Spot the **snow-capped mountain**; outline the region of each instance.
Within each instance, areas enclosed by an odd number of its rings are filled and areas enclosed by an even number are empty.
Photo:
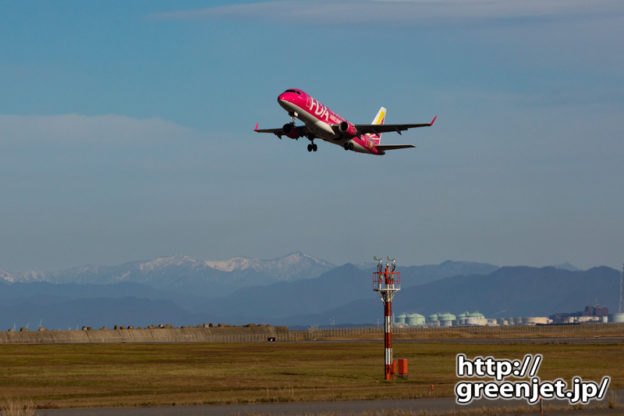
[[[235,257],[224,261],[197,260],[187,256],[179,256],[161,257],[146,261],[137,261],[115,266],[82,266],[54,272],[32,271],[20,273],[11,273],[0,271],[0,279],[10,283],[25,282],[77,283],[107,284],[123,282],[142,283],[158,289],[176,290],[182,293],[195,293],[198,289],[204,294],[208,291],[220,296],[244,287],[264,285],[281,281],[291,281],[318,277],[335,266],[328,262],[299,252],[295,252],[282,257],[267,260],[242,257]]]
[[[223,261],[204,261],[203,264],[214,269],[227,272],[250,270],[268,274],[275,276],[277,280],[284,281],[288,281],[303,278],[317,277],[324,272],[335,266],[325,261],[305,254],[300,252],[295,252],[279,258],[267,260],[263,260],[244,257],[236,257]]]
[[[14,276],[10,273],[0,269],[0,280],[3,280],[10,283],[14,283],[16,280]]]

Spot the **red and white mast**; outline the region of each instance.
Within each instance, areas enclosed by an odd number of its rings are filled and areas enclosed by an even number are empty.
[[[394,380],[394,367],[392,343],[392,300],[394,296],[400,289],[400,273],[395,271],[396,267],[395,260],[388,257],[384,271],[383,264],[383,260],[375,257],[378,262],[378,270],[373,273],[373,290],[378,292],[384,305],[384,337],[385,359],[385,380]]]

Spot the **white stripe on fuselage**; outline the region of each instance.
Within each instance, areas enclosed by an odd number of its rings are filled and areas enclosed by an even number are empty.
[[[308,111],[286,100],[279,101],[279,103],[289,114],[295,112],[297,116],[315,136],[324,140],[342,147],[347,140],[336,135],[330,124],[324,122],[320,120]],[[366,148],[352,141],[354,147],[352,150],[356,152],[371,154],[371,152]]]
[[[324,140],[335,142],[336,135],[330,125],[320,120],[306,110],[290,102],[284,100],[279,103],[289,113],[295,112],[298,118],[303,121],[308,129],[311,130],[314,135]]]

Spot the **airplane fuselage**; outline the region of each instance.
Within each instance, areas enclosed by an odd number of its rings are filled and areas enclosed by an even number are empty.
[[[343,147],[348,146],[349,149],[357,152],[378,155],[382,155],[386,153],[375,148],[379,141],[370,134],[365,134],[353,136],[338,133],[332,127],[348,121],[303,91],[292,89],[285,92],[279,95],[277,100],[280,106],[286,110],[289,114],[301,120],[305,125],[310,136],[317,137],[329,142]]]

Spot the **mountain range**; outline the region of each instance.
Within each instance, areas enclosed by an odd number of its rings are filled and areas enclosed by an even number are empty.
[[[372,289],[373,265],[356,266],[351,264],[337,266],[298,251],[279,258],[266,260],[238,257],[223,261],[201,261],[184,256],[166,257],[114,266],[87,266],[52,272],[0,273],[0,327],[43,326],[66,329],[84,325],[95,327],[119,324],[141,326],[160,323],[188,325],[206,322],[241,324],[251,322],[295,326],[342,324],[374,324],[381,317],[382,307],[377,294]],[[585,305],[601,303],[613,310],[617,302],[613,294],[618,292],[619,271],[601,266],[583,272],[568,264],[557,267],[500,267],[485,263],[446,261],[437,265],[403,266],[399,268],[403,289],[395,298],[394,311],[419,313],[479,311],[490,317],[531,316],[581,310]]]
[[[99,266],[89,265],[51,272],[45,271],[31,271],[19,273],[10,273],[0,270],[0,279],[10,283],[21,283],[44,282],[59,284],[68,283],[105,285],[119,283],[141,283],[160,290],[173,291],[184,294],[211,293],[211,297],[224,295],[240,288],[283,281],[290,281],[317,277],[336,266],[328,262],[299,252],[295,252],[282,257],[268,260],[255,259],[244,257],[236,257],[223,261],[196,260],[187,256],[162,257],[146,261],[137,261],[115,266]]]

